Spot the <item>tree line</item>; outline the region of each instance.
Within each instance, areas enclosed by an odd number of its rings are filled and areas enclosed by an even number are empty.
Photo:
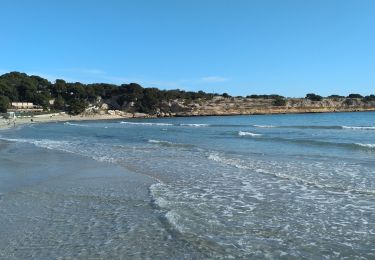
[[[53,83],[41,77],[18,72],[11,72],[0,76],[0,112],[5,112],[9,107],[11,102],[30,102],[47,110],[66,111],[71,114],[78,114],[84,111],[88,104],[94,103],[100,99],[115,99],[118,105],[122,106],[124,102],[131,103],[134,111],[148,113],[155,111],[159,104],[163,101],[178,99],[182,99],[189,101],[200,99],[210,99],[217,94],[200,91],[196,92],[179,90],[160,90],[156,88],[144,88],[140,85],[136,83],[125,84],[119,85],[102,83],[88,84],[84,84],[79,82],[71,83],[58,79]],[[50,103],[50,100],[54,100],[53,104]]]
[[[177,89],[173,90],[160,90],[156,88],[145,88],[136,83],[124,84],[120,85],[101,83],[89,84],[85,84],[78,82],[73,83],[58,79],[53,83],[41,77],[18,72],[10,72],[0,76],[0,112],[6,112],[9,107],[11,102],[30,102],[47,110],[65,111],[71,114],[78,114],[83,112],[89,104],[96,103],[99,99],[108,100],[112,100],[112,104],[115,103],[117,107],[123,108],[130,104],[133,111],[135,112],[154,113],[157,109],[164,102],[178,99],[183,100],[187,103],[200,99],[210,100],[215,96],[221,96],[225,98],[232,98],[229,94],[225,93],[220,95],[216,93],[207,93],[203,91],[194,92],[192,91],[185,91]],[[263,99],[272,99],[275,106],[284,106],[286,103],[286,98],[279,95],[250,95],[246,98]],[[365,96],[358,94],[351,94],[347,97],[336,95],[332,95],[328,97],[332,99],[351,98],[357,98],[363,100],[364,102],[375,101],[375,95]],[[324,97],[311,93],[304,98],[314,101],[320,101]],[[54,102],[49,101],[54,100]]]

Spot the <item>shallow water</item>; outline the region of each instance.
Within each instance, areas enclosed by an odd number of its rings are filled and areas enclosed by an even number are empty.
[[[201,259],[212,258],[255,259],[346,258],[350,259],[375,258],[375,116],[375,112],[357,113],[245,116],[181,118],[96,122],[76,122],[29,125],[18,130],[1,132],[0,171],[0,235],[0,250],[0,257],[23,258],[33,256],[39,259],[62,257],[84,258],[91,257],[105,258]]]

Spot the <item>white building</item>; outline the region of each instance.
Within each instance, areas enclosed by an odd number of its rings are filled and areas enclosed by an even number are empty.
[[[15,109],[32,109],[34,108],[34,104],[29,102],[12,102],[11,105],[12,108]]]

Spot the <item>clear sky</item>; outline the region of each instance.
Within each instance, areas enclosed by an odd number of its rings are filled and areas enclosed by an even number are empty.
[[[375,92],[375,0],[172,0],[0,0],[0,74],[15,70],[47,77],[51,80],[62,78],[68,81],[121,83],[137,82],[146,87],[155,87],[166,89],[204,90],[210,92],[227,92],[233,95],[264,94],[278,93],[287,96],[302,96],[311,91],[322,95],[358,93],[366,95]]]

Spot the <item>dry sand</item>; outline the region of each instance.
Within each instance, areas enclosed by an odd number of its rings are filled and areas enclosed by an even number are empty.
[[[106,120],[119,119],[132,118],[128,116],[113,115],[107,114],[102,115],[98,114],[71,116],[64,113],[54,113],[56,114],[51,114],[39,115],[31,117],[23,117],[9,120],[0,118],[0,129],[6,129],[18,126],[23,124],[38,123],[54,122],[67,121],[76,121],[99,120]]]

